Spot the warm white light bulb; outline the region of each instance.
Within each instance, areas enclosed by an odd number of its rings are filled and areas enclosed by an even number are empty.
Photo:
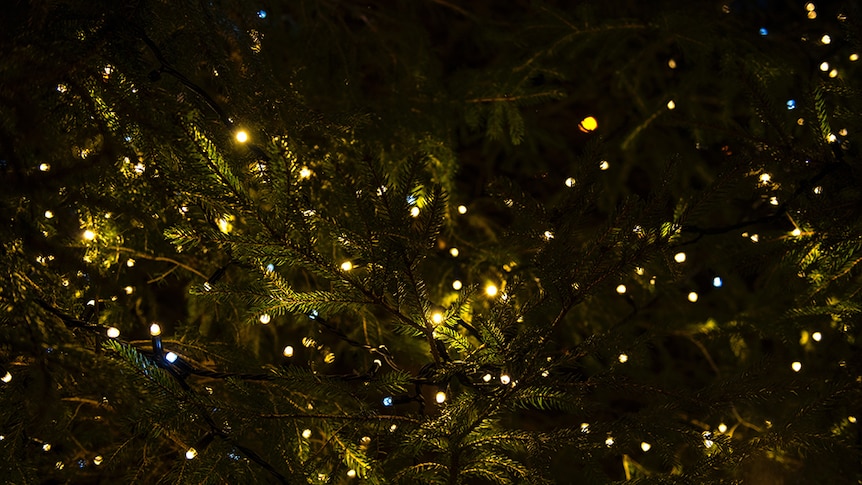
[[[824,62],[821,63],[819,67],[821,71],[825,72],[829,71],[830,66],[829,63],[824,61]]]
[[[856,53],[854,53],[849,56],[849,60],[852,62],[854,62],[858,60],[859,59],[859,55]]]
[[[304,429],[302,433],[302,437],[305,439],[309,439],[312,435],[312,431],[309,429]]]
[[[152,336],[158,336],[161,334],[161,330],[160,326],[156,323],[153,323],[150,328],[150,332]]]
[[[692,302],[693,303],[697,301],[698,299],[698,294],[695,292],[690,292],[688,295],[688,301]]]
[[[452,286],[454,290],[459,290],[463,287],[463,283],[459,280],[455,280],[452,282]]]
[[[610,436],[609,435],[605,441],[606,446],[608,447],[612,447],[614,443],[614,441],[613,437]]]
[[[39,170],[45,172],[49,170],[50,170],[50,165],[46,163],[43,163],[39,165]]]
[[[508,385],[511,381],[511,377],[505,374],[502,374],[500,377],[500,382],[504,385]]]
[[[493,377],[492,376],[491,374],[485,374],[482,378],[483,381],[486,382],[486,383],[491,381]]]
[[[649,451],[651,449],[651,445],[650,444],[646,442],[642,442],[641,445],[641,449],[645,452]]]
[[[238,142],[243,143],[247,142],[249,138],[249,137],[248,133],[244,130],[240,130],[236,132],[235,137]]]
[[[820,39],[823,44],[830,44],[831,42],[831,38],[828,34],[824,34]]]
[[[52,446],[50,443],[44,443],[42,447],[43,451],[47,452],[51,450]]]
[[[187,450],[185,454],[186,458],[186,459],[190,460],[194,459],[197,455],[198,453],[196,449],[192,447]]]
[[[356,475],[357,474],[355,470],[353,469],[351,469],[347,471],[347,476],[350,478],[354,478]]]
[[[485,288],[485,294],[490,297],[493,297],[497,295],[499,290],[498,289],[494,284],[488,284]]]
[[[627,354],[623,353],[618,356],[618,359],[620,363],[624,363],[627,362],[628,358]]]
[[[820,341],[822,340],[822,336],[821,332],[816,332],[812,333],[812,339],[819,342]]]
[[[294,349],[292,346],[288,345],[286,346],[285,346],[283,350],[283,354],[284,356],[289,358],[293,356],[294,354]]]
[[[791,364],[791,367],[794,372],[798,372],[801,370],[802,366],[801,362],[797,361],[796,361]]]
[[[128,295],[130,295],[134,292],[134,288],[131,286],[127,286],[124,288],[124,292]]]
[[[725,433],[727,431],[727,427],[724,423],[720,423],[718,427],[718,431],[721,433]]]
[[[599,165],[600,170],[604,171],[609,169],[609,162],[605,160],[602,160]]]
[[[455,247],[451,248],[450,248],[449,252],[452,257],[458,257],[460,253],[459,249]]]
[[[94,465],[98,466],[99,465],[103,462],[103,457],[100,455],[98,455],[94,457],[93,460]]]
[[[413,206],[410,210],[410,215],[415,218],[416,217],[418,217],[420,213],[420,211],[419,207],[415,206]]]
[[[440,392],[437,392],[435,398],[436,402],[441,404],[445,402],[447,398],[446,393],[442,391],[438,391]]]
[[[344,272],[350,271],[353,269],[353,265],[351,261],[345,261],[341,263],[340,267]]]
[[[44,213],[45,218],[50,219],[54,217],[54,213],[50,210],[46,210]]]
[[[310,178],[312,174],[311,170],[307,167],[302,167],[300,170],[299,175],[301,179],[305,179]]]
[[[1,380],[5,383],[7,383],[11,382],[12,378],[12,377],[11,373],[7,371],[0,380]]]
[[[576,185],[576,179],[570,177],[565,180],[565,185],[570,188]]]
[[[683,252],[679,252],[674,255],[674,260],[678,263],[682,263],[686,261],[687,257],[685,253]]]
[[[463,205],[459,205],[457,211],[458,209],[459,214],[463,214],[462,215],[467,213],[467,207]]]
[[[84,231],[83,236],[84,239],[90,241],[94,240],[96,236],[95,232],[89,229],[88,229]]]
[[[435,324],[439,324],[443,321],[444,315],[440,312],[433,312],[431,315],[431,321]]]
[[[676,106],[674,101],[672,100],[670,100],[667,104],[667,109],[670,110],[674,110]]]
[[[627,287],[623,284],[621,284],[616,287],[616,291],[618,294],[622,294],[626,293],[627,289]]]
[[[107,336],[110,338],[118,338],[120,335],[120,331],[118,328],[114,327],[109,327],[106,332]]]

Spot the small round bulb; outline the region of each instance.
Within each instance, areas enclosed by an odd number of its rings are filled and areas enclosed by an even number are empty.
[[[457,291],[458,290],[459,290],[463,287],[463,283],[459,280],[454,280],[452,283],[452,288]]]
[[[686,261],[686,254],[683,252],[679,252],[674,255],[674,260],[678,263],[682,263]]]
[[[580,130],[585,133],[593,131],[597,128],[597,121],[594,117],[588,116],[581,121],[578,126]]]
[[[110,338],[114,339],[119,337],[120,335],[120,331],[118,328],[114,327],[109,327],[106,332],[107,336]]]
[[[440,392],[437,392],[435,398],[436,402],[441,404],[445,402],[447,398],[446,393],[442,391],[438,391]]]
[[[271,322],[271,317],[269,314],[263,313],[265,314],[260,315],[259,319],[260,323],[265,325]]]
[[[284,356],[289,358],[293,356],[294,354],[294,349],[292,346],[288,345],[286,346],[285,346],[283,350],[283,354]]]
[[[248,133],[244,130],[240,130],[236,132],[235,136],[236,140],[240,143],[244,143],[248,141],[249,137]]]
[[[641,445],[641,449],[645,452],[649,451],[651,449],[651,445],[650,444],[646,442],[642,442]]]
[[[5,383],[7,383],[11,382],[12,378],[12,377],[11,373],[7,371],[0,380],[1,380]]]
[[[178,359],[178,355],[176,353],[172,352],[168,352],[165,356],[165,360],[169,362],[170,363],[174,363]]]
[[[190,460],[195,459],[198,453],[196,449],[192,447],[187,450],[185,454],[186,458],[186,459]]]
[[[493,297],[497,295],[499,290],[498,289],[494,284],[490,284],[485,287],[485,294],[490,297]]]
[[[159,336],[161,333],[161,329],[159,325],[157,323],[153,323],[150,328],[151,337],[152,336]]]

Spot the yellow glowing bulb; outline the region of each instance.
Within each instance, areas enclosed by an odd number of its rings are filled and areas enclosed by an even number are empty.
[[[343,271],[350,271],[354,268],[351,261],[343,261],[340,266]]]
[[[811,337],[814,341],[818,341],[818,342],[822,340],[822,336],[821,332],[814,332]]]
[[[304,429],[302,433],[302,437],[305,439],[309,439],[312,435],[312,431],[309,429]]]
[[[265,313],[265,314],[260,315],[259,319],[260,323],[264,324],[265,325],[271,322],[271,317],[270,315]]]
[[[627,354],[626,354],[623,353],[618,356],[618,359],[620,363],[624,363],[627,362],[628,358]]]
[[[687,258],[685,253],[683,252],[679,252],[674,255],[674,259],[677,263],[681,263],[685,262]]]
[[[859,55],[856,53],[854,53],[849,56],[849,60],[852,62],[854,62],[858,60],[859,59]]]
[[[824,72],[829,71],[830,66],[829,63],[824,61],[819,65],[820,70]]]
[[[50,219],[54,217],[54,215],[52,211],[48,210],[44,213],[45,218]]]
[[[460,253],[459,249],[455,247],[452,247],[449,252],[452,257],[458,257]]]
[[[651,445],[650,444],[646,442],[642,442],[641,445],[641,449],[645,452],[649,451],[651,449]]]
[[[289,346],[285,346],[283,350],[283,354],[284,356],[289,358],[293,356],[294,354],[294,349],[292,346],[288,345]]]
[[[103,457],[100,455],[98,455],[94,457],[93,461],[94,465],[100,465],[103,461]]]
[[[605,160],[602,160],[599,165],[600,170],[604,171],[609,169],[609,162]]]
[[[95,239],[96,235],[94,231],[87,229],[89,230],[85,230],[83,234],[83,238],[86,240],[91,241]]]
[[[349,471],[348,469],[347,475],[349,478],[353,478],[356,476],[356,472],[354,469],[350,469]]]
[[[185,455],[188,460],[192,460],[196,457],[198,453],[196,449],[192,447],[193,448],[189,448],[186,452]]]
[[[769,183],[771,179],[771,175],[768,173],[764,173],[760,175],[759,179],[762,184],[764,184]]]
[[[837,77],[839,73],[837,69],[832,69],[829,73],[829,77],[831,78],[835,78]]]
[[[43,163],[39,165],[39,170],[45,172],[49,170],[50,170],[50,165],[46,163]]]
[[[578,125],[579,129],[583,132],[589,132],[594,131],[597,127],[597,121],[594,117],[590,116],[583,119]]]
[[[161,334],[161,330],[160,326],[156,323],[153,323],[150,327],[150,332],[152,336],[158,336]]]
[[[848,416],[848,421],[851,423],[855,423],[857,422],[857,418],[854,416]]]
[[[467,212],[467,207],[463,205],[459,205],[457,211],[458,209],[459,214],[466,214]]]
[[[808,12],[807,17],[810,19],[816,19],[817,15],[816,11],[812,10]]]
[[[815,10],[816,7],[815,6],[812,2],[808,2],[805,6],[806,11],[810,12]]]
[[[488,284],[485,288],[485,294],[490,297],[493,297],[497,295],[499,290],[498,289],[494,284]]]
[[[801,362],[797,361],[796,361],[791,364],[791,367],[794,372],[798,372],[801,370],[802,366]]]
[[[440,312],[435,312],[431,314],[431,321],[435,324],[439,324],[443,321],[444,315]]]
[[[50,443],[44,443],[42,447],[43,451],[47,452],[51,450],[52,446]]]
[[[718,427],[718,431],[721,433],[725,433],[726,432],[728,428],[727,427],[724,423],[720,423]]]
[[[244,130],[240,130],[236,132],[235,137],[238,142],[243,143],[247,142],[249,138],[249,137],[248,133]]]
[[[441,404],[445,402],[447,398],[446,393],[442,391],[438,391],[440,392],[437,392],[435,398],[436,402]]]
[[[570,177],[565,180],[565,185],[570,188],[574,186],[576,183],[576,179]]]
[[[792,236],[796,237],[800,236],[802,232],[799,228],[795,228],[791,233]]]
[[[410,209],[410,215],[415,218],[416,217],[418,217],[420,213],[420,209],[416,206],[415,206]]]
[[[687,297],[689,301],[693,303],[697,301],[698,299],[698,294],[695,292],[690,292]]]
[[[7,383],[11,382],[12,378],[12,377],[11,373],[7,371],[0,380],[1,380],[5,383]]]
[[[459,290],[463,287],[463,283],[459,280],[455,280],[452,282],[452,286],[454,290]]]
[[[134,288],[131,286],[127,286],[124,288],[124,292],[129,295],[130,295],[134,292]]]
[[[120,330],[118,328],[114,327],[109,327],[106,332],[106,333],[109,338],[118,338],[120,334]]]
[[[626,286],[623,284],[621,284],[616,287],[616,292],[619,294],[624,294],[627,290]]]
[[[667,104],[667,109],[670,110],[674,110],[676,106],[674,101],[672,100],[670,100]]]
[[[614,442],[614,441],[613,437],[609,436],[605,441],[606,446],[609,447],[613,446]]]
[[[511,377],[505,374],[502,374],[500,377],[500,382],[504,385],[508,385],[511,381]]]
[[[677,66],[677,64],[675,60],[673,59],[669,59],[667,64],[670,69],[675,69]]]
[[[824,34],[820,39],[823,44],[830,44],[831,42],[831,38],[828,34]]]
[[[310,178],[312,174],[311,170],[307,167],[302,167],[300,170],[299,175],[301,179],[305,179]]]

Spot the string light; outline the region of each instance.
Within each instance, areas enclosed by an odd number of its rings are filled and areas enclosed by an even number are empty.
[[[811,334],[813,335],[811,336],[814,341],[818,341],[818,342],[822,340],[822,333],[818,331]]]
[[[500,379],[501,384],[506,385],[508,385],[511,381],[511,377],[506,374],[501,374]]]
[[[302,432],[302,437],[305,439],[309,439],[312,435],[312,431],[309,429],[304,429]]]
[[[674,260],[678,263],[682,263],[686,261],[686,253],[682,252],[679,252],[674,255]]]
[[[439,312],[433,312],[431,315],[431,321],[435,324],[440,324],[443,320],[444,317],[442,313],[438,311]]]
[[[576,179],[570,177],[565,180],[565,185],[570,188],[572,188],[576,183]]]
[[[795,228],[790,234],[792,235],[790,236],[798,237],[800,236],[802,232],[799,228]]]
[[[622,295],[622,294],[626,293],[627,289],[625,285],[624,284],[620,284],[616,287],[616,291],[617,293]]]
[[[580,424],[580,429],[582,433],[586,434],[590,432],[590,427],[589,423],[584,422]]]
[[[120,335],[120,331],[118,328],[114,327],[109,327],[106,332],[107,336],[110,338],[114,339],[119,337]]]
[[[127,267],[134,267],[136,263],[136,262],[133,258],[129,258],[126,262]]]
[[[311,177],[312,173],[312,171],[307,167],[303,167],[300,169],[299,176],[302,179],[306,179]]]
[[[350,478],[354,478],[356,475],[356,471],[353,469],[351,469],[347,471],[347,476]]]
[[[491,381],[493,377],[492,375],[488,373],[489,374],[485,374],[482,378],[483,381],[487,383]]]
[[[488,284],[485,288],[485,294],[490,297],[495,297],[498,293],[498,289],[496,285],[492,284]]]
[[[854,416],[848,416],[848,418],[847,418],[850,423],[855,423],[857,422],[857,418]]]
[[[463,283],[459,280],[455,280],[452,282],[452,286],[455,291],[459,290],[463,287]]]
[[[459,205],[457,209],[459,214],[463,214],[462,215],[467,213],[467,207],[463,205]]]
[[[437,403],[441,404],[445,402],[447,398],[447,397],[446,393],[442,391],[438,391],[435,396],[435,399]]]
[[[186,451],[185,456],[187,460],[191,460],[197,457],[198,453],[196,449],[192,447]]]
[[[794,372],[798,372],[801,370],[802,366],[801,362],[797,361],[794,361],[791,365],[791,367]]]
[[[830,67],[828,62],[825,61],[821,63],[819,67],[821,71],[825,72],[830,70],[829,69]]]
[[[765,27],[761,27],[759,30],[759,32],[761,36],[765,36],[768,35],[768,31]]]
[[[159,325],[160,324],[154,323],[150,326],[150,332],[151,336],[159,336],[161,333],[161,329]]]
[[[727,427],[724,423],[720,423],[718,426],[718,430],[720,433],[724,433],[727,431]]]
[[[50,169],[50,165],[47,163],[41,163],[38,168],[39,168],[40,171],[45,172],[49,171]]]
[[[99,464],[100,466],[103,461],[103,457],[100,455],[98,455],[94,457],[93,461],[94,465],[98,466]]]
[[[689,299],[687,300],[693,303],[698,301],[698,294],[695,292],[693,291],[689,293],[687,297]]]
[[[594,131],[597,127],[597,121],[593,116],[588,116],[581,121],[578,126],[580,130],[585,133]]]
[[[674,110],[676,106],[674,101],[673,100],[669,100],[667,104],[667,109],[670,110]]]
[[[599,165],[600,170],[604,171],[609,169],[609,162],[605,160],[602,160]]]
[[[621,353],[620,355],[619,353],[618,359],[620,363],[625,363],[628,361],[628,357],[627,354],[623,353]]]
[[[824,34],[821,38],[820,40],[822,44],[827,45],[831,43],[831,38],[828,34]]]
[[[858,60],[859,59],[859,55],[856,53],[854,53],[849,56],[849,60],[852,62],[854,62]]]
[[[671,58],[671,59],[668,60],[667,64],[670,69],[675,69],[677,66],[677,64],[675,60]]]
[[[420,213],[420,211],[419,207],[415,206],[410,209],[410,215],[415,218],[416,217],[418,217]]]
[[[83,238],[88,241],[92,241],[94,240],[96,236],[95,232],[89,229],[88,229],[83,232]]]
[[[713,287],[718,288],[722,287],[723,285],[723,281],[721,277],[717,276],[715,278],[714,276],[712,283]]]
[[[640,446],[641,446],[641,448],[644,452],[648,452],[651,448],[651,446],[650,444],[646,442],[642,442]]]
[[[1,381],[2,379],[2,382],[7,383],[11,382],[12,378],[12,376],[10,372],[8,371],[6,371],[2,378],[0,378]]]
[[[458,257],[460,253],[459,249],[455,247],[452,247],[449,251],[450,255],[453,257]]]
[[[787,101],[786,104],[788,110],[792,110],[796,108],[796,101],[792,99],[791,99]]]
[[[134,288],[131,286],[126,286],[125,288],[124,286],[124,291],[127,295],[131,295],[134,291]]]
[[[52,445],[49,443],[44,443],[42,447],[42,448],[44,452],[48,452],[52,449]]]
[[[289,358],[293,356],[294,354],[294,348],[290,345],[286,345],[283,350],[283,354],[284,356]]]
[[[235,137],[236,141],[240,143],[244,143],[248,141],[249,137],[248,133],[244,130],[240,130],[236,132]]]
[[[50,210],[46,210],[44,213],[44,217],[48,219],[50,219],[54,217],[54,213]]]
[[[353,269],[353,265],[351,261],[343,261],[340,266],[341,270],[347,272],[352,270]]]
[[[836,78],[839,74],[838,70],[833,68],[828,74],[830,78]],[[831,140],[829,141],[833,141],[835,140]]]
[[[606,440],[605,441],[606,446],[608,447],[612,447],[614,443],[614,440],[612,436],[608,436]]]
[[[177,354],[173,352],[168,352],[165,356],[165,360],[169,362],[170,363],[175,363],[178,358]]]

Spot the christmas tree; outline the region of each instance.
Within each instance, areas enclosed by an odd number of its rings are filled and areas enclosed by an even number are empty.
[[[521,2],[436,0],[143,2],[14,0],[0,19],[0,177],[2,181],[0,383],[0,474],[5,483],[603,483],[626,480],[683,483],[858,483],[862,478],[860,315],[862,311],[862,169],[855,137],[862,127],[858,58],[862,45],[862,18],[855,2]]]

